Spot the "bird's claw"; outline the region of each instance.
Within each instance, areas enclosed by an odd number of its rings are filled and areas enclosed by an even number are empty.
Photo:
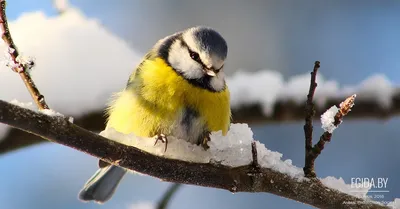
[[[208,144],[209,141],[211,141],[210,135],[208,133],[204,138],[201,144],[202,147],[206,150],[208,150],[210,148]]]
[[[154,136],[155,141],[154,146],[159,142],[157,141],[162,141],[160,142],[165,143],[165,147],[164,151],[165,153],[167,149],[168,141],[167,136],[163,134],[156,134],[158,135]]]

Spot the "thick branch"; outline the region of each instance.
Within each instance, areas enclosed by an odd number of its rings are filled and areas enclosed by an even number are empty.
[[[237,167],[229,167],[220,165],[188,162],[180,160],[168,159],[153,155],[131,146],[124,145],[107,139],[84,129],[71,123],[66,119],[61,117],[53,117],[29,110],[0,100],[0,122],[6,124],[42,137],[54,142],[73,148],[91,155],[110,163],[117,164],[122,167],[159,178],[165,181],[195,185],[223,189],[235,192],[267,192],[311,205],[320,208],[389,208],[369,202],[324,186],[319,180],[313,179],[300,181],[289,176],[268,168],[260,168],[260,173],[252,173],[254,170],[252,165]],[[343,204],[349,202],[354,204]]]
[[[233,109],[233,119],[235,123],[244,123],[253,124],[290,122],[304,120],[304,103],[297,103],[290,101],[278,101],[274,107],[273,113],[269,116],[264,116],[260,103]],[[371,118],[380,119],[386,119],[391,116],[395,116],[400,114],[400,92],[399,90],[393,95],[392,102],[392,106],[385,108],[380,105],[376,100],[372,98],[367,100],[359,96],[357,103],[357,107],[346,118],[346,120]],[[0,155],[17,149],[47,141],[42,139],[41,138],[16,129],[11,129],[7,135],[0,140]],[[93,110],[93,111],[81,116],[74,116],[74,123],[87,129],[94,131],[104,130],[105,118],[102,110]],[[332,106],[340,103],[343,98],[332,98],[327,101],[326,105],[322,106],[315,105],[316,114],[314,118],[318,120],[325,110]]]

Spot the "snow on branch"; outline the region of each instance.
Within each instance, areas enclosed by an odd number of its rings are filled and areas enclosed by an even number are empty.
[[[366,199],[347,194],[326,186],[317,179],[310,179],[303,177],[301,169],[292,165],[290,161],[282,161],[280,153],[270,151],[260,142],[253,143],[252,133],[246,125],[234,124],[227,137],[222,139],[219,132],[212,134],[210,147],[214,147],[214,151],[193,150],[196,154],[185,159],[195,147],[184,140],[177,140],[171,137],[167,152],[162,154],[163,146],[148,147],[152,140],[129,135],[123,135],[112,130],[105,130],[101,135],[107,135],[111,140],[86,130],[69,122],[67,118],[57,115],[53,116],[34,111],[0,100],[0,122],[31,133],[52,141],[86,153],[107,162],[141,173],[159,178],[165,181],[224,189],[233,192],[267,192],[294,200],[320,208],[389,208]],[[180,151],[181,156],[179,158],[172,153],[168,154],[169,150]],[[239,156],[243,158],[240,162],[233,161]],[[125,137],[124,144],[120,143],[121,137]],[[228,146],[223,141],[228,140]],[[257,156],[256,162],[252,157]],[[257,155],[253,153],[257,150]],[[139,147],[132,146],[134,144]]]

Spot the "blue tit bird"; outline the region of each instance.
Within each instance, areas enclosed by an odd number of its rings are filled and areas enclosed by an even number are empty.
[[[117,131],[126,134],[133,133],[137,136],[146,137],[153,137],[157,140],[161,139],[165,142],[169,135],[207,148],[207,143],[210,139],[210,132],[221,130],[224,136],[228,132],[231,116],[229,91],[225,81],[225,77],[223,69],[228,50],[226,41],[220,34],[211,28],[199,26],[187,29],[164,38],[157,42],[130,76],[127,84],[124,90],[116,94],[107,111],[108,117],[107,128],[113,128]],[[127,170],[123,168],[99,162],[100,168],[87,182],[79,194],[79,198],[84,201],[94,201],[98,203],[103,203],[110,199]]]

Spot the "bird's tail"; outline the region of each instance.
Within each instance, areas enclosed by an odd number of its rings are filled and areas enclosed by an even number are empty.
[[[105,167],[98,170],[88,181],[80,192],[79,195],[79,199],[83,201],[94,201],[98,203],[103,203],[110,199],[115,191],[119,183],[127,171],[123,168],[116,166],[110,165]]]

